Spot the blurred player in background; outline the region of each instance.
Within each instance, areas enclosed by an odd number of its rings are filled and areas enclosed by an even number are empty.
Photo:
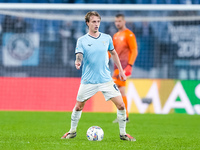
[[[115,25],[118,30],[118,32],[114,34],[113,39],[114,47],[118,55],[123,69],[125,74],[127,77],[131,76],[132,72],[132,67],[135,61],[138,54],[136,38],[133,32],[129,30],[126,26],[126,23],[125,18],[123,14],[117,14],[115,17]],[[114,65],[114,69],[113,78],[114,81],[117,85],[121,93],[123,100],[125,104],[126,112],[126,121],[129,122],[129,114],[127,108],[127,98],[125,92],[126,81],[124,81],[120,80],[119,75],[119,71],[116,65]],[[112,122],[114,123],[118,123],[118,119],[116,119]]]
[[[117,116],[119,124],[120,136],[120,140],[135,141],[137,140],[135,138],[126,133],[126,112],[125,105],[122,98],[119,90],[116,85],[113,81],[110,72],[108,64],[109,60],[107,52],[109,51],[113,60],[119,71],[118,77],[125,82],[126,78],[117,54],[114,48],[112,39],[110,35],[99,32],[99,28],[101,19],[100,15],[94,11],[90,11],[85,16],[85,21],[89,29],[88,33],[78,39],[76,47],[76,55],[75,66],[79,70],[83,62],[82,70],[81,83],[79,89],[75,106],[72,112],[71,119],[71,127],[69,132],[65,133],[61,139],[68,139],[76,137],[76,131],[78,124],[80,118],[82,113],[82,110],[87,100],[91,98],[94,94],[100,91],[102,92],[106,100],[106,101],[110,100],[116,105],[117,109]]]

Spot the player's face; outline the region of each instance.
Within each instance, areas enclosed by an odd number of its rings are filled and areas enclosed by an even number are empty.
[[[90,19],[90,20],[87,24],[89,28],[89,30],[95,33],[98,32],[100,24],[100,20],[101,21],[99,17],[95,16],[91,16]]]
[[[123,17],[116,17],[115,20],[115,25],[118,30],[122,29],[125,25],[125,21]]]

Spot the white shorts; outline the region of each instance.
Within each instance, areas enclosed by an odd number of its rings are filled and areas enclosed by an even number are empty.
[[[121,94],[116,84],[112,81],[109,82],[97,84],[82,84],[80,85],[77,97],[77,101],[83,102],[83,101],[87,100],[97,93],[99,91],[101,91],[103,94],[106,100],[107,101],[114,97],[121,96]]]

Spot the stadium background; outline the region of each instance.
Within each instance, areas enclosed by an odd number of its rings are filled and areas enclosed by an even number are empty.
[[[69,20],[42,18],[34,18],[28,15],[32,13],[56,15],[62,14],[76,16],[84,16],[86,10],[75,11],[55,10],[26,10],[4,9],[1,4],[0,15],[0,106],[0,110],[56,111],[71,111],[74,105],[79,84],[81,72],[76,70],[74,66],[74,51],[77,38],[86,33],[87,29],[84,22],[77,19]],[[112,35],[117,31],[112,20],[108,21],[104,21],[104,17],[114,17],[116,13],[120,12],[124,13],[129,20],[126,26],[135,33],[137,39],[139,54],[133,69],[133,76],[128,80],[127,89],[127,93],[129,104],[129,111],[133,113],[155,113],[160,114],[177,113],[200,114],[200,50],[200,29],[199,18],[200,10],[196,9],[191,11],[151,11],[117,11],[101,10],[99,11],[102,16],[102,21],[100,31]],[[2,3],[61,3],[70,4],[74,3],[91,4],[169,4],[179,4],[186,5],[199,4],[200,0],[176,0],[172,1],[168,0],[158,1],[154,0],[114,1],[109,0],[99,1],[86,1],[82,0],[74,1],[44,1],[46,0],[38,1],[24,0],[18,1],[15,0],[11,1],[0,1]],[[96,112],[116,112],[115,107],[109,102],[106,103],[101,93],[97,93],[86,105],[83,111]],[[165,21],[148,21],[141,19],[134,21],[130,19],[138,16],[143,17],[175,17],[175,20]],[[176,20],[176,18],[186,17],[190,18],[187,20]],[[19,17],[21,12],[26,17]],[[112,61],[110,64],[112,71]]]

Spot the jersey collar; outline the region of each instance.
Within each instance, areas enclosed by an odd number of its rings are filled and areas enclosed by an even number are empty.
[[[89,34],[88,32],[88,36],[92,38],[97,39],[101,36],[101,34],[100,32],[98,37],[96,37],[96,38],[90,35]]]

